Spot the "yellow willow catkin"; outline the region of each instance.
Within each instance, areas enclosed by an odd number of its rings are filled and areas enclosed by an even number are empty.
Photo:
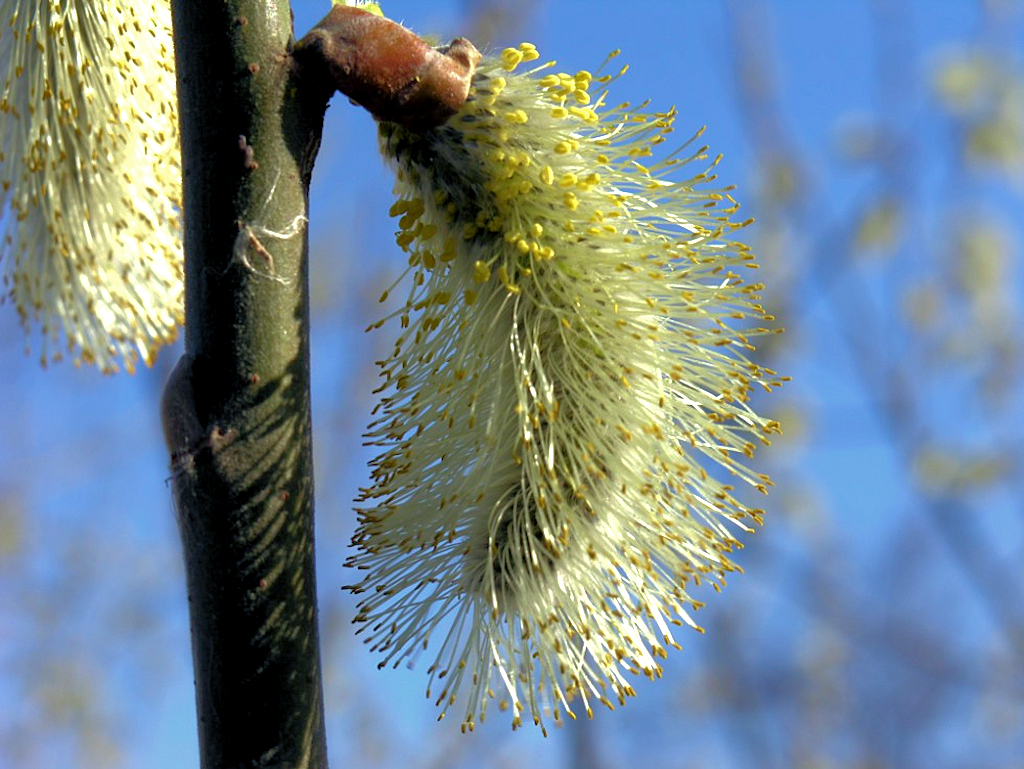
[[[180,238],[180,171],[173,50],[169,3],[165,1],[89,0],[0,0],[0,113],[4,125],[0,143],[0,260],[5,300],[13,301],[26,332],[38,327],[43,337],[42,363],[61,358],[65,345],[76,359],[112,372],[122,366],[132,371],[140,355],[149,364],[160,347],[175,338],[183,311],[183,271]]]
[[[358,623],[384,666],[429,656],[429,694],[445,713],[458,702],[464,730],[483,720],[491,699],[510,709],[513,726],[613,706],[633,694],[631,675],[659,676],[659,659],[675,644],[673,626],[694,625],[689,587],[706,579],[718,586],[735,566],[729,557],[738,530],[749,530],[763,515],[739,502],[723,478],[733,477],[764,492],[769,481],[744,463],[779,427],[747,405],[754,387],[773,388],[780,378],[747,358],[750,336],[767,333],[757,285],[743,282],[754,257],[729,236],[742,225],[729,221],[736,208],[726,189],[715,189],[704,147],[650,160],[672,130],[675,112],[651,113],[607,104],[609,84],[619,76],[555,73],[547,66],[520,71],[539,55],[528,43],[480,64],[466,105],[443,125],[419,134],[390,123],[379,124],[382,151],[397,169],[397,242],[409,255],[413,288],[398,317],[402,331],[383,366],[382,398],[367,438],[382,449],[363,495],[350,565],[360,570]],[[700,170],[688,179],[672,181],[695,164]]]

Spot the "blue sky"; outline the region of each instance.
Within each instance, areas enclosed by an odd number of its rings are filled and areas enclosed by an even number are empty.
[[[18,509],[16,527],[29,560],[14,569],[0,554],[0,617],[13,620],[0,634],[0,670],[15,669],[31,644],[68,644],[95,662],[95,678],[112,698],[108,706],[132,723],[126,766],[197,767],[190,654],[182,573],[156,406],[162,382],[179,352],[165,350],[154,369],[110,378],[65,364],[44,371],[27,355],[12,307],[0,307],[0,349],[8,406],[0,416],[0,505]],[[345,616],[348,608],[337,587],[350,580],[341,567],[352,522],[351,501],[367,474],[358,435],[371,407],[373,354],[389,344],[386,330],[369,339],[361,331],[380,311],[361,286],[383,282],[402,265],[387,214],[392,179],[377,155],[372,119],[336,97],[327,115],[323,148],[314,175],[310,221],[311,253],[314,261],[313,382],[317,477],[319,581],[324,615]],[[691,0],[634,2],[544,0],[523,24],[523,36],[569,71],[596,67],[612,49],[621,48],[631,72],[616,84],[615,96],[637,103],[651,97],[655,109],[678,105],[680,139],[705,124],[712,151],[725,153],[719,176],[739,186],[738,199],[755,183],[755,151],[735,89],[729,9],[748,5]],[[774,79],[786,101],[786,136],[808,159],[813,184],[828,193],[831,211],[862,194],[869,182],[826,161],[840,127],[873,111],[878,93],[871,3],[778,0],[762,18],[781,58],[759,75]],[[908,491],[879,427],[860,415],[863,393],[851,379],[849,360],[828,353],[827,344],[793,352],[797,392],[818,405],[820,419],[839,419],[842,441],[815,433],[815,454],[807,459],[837,498],[857,497],[858,506],[837,508],[830,524],[848,536],[851,558],[867,558]],[[330,747],[336,767],[361,726],[351,719],[353,699],[391,715],[397,746],[458,744],[456,723],[435,724],[433,707],[423,699],[423,671],[378,673],[373,657],[359,649],[344,653],[345,670],[338,670],[331,648],[325,648]],[[975,3],[917,0],[901,23],[902,43],[912,50],[956,49],[979,23]],[[488,740],[491,767],[525,753],[541,766],[559,766],[570,737],[559,733],[545,743],[530,731],[510,736],[504,721],[466,741],[474,747]],[[414,30],[449,38],[463,33],[460,2],[417,3],[394,0],[384,10]],[[706,612],[723,600],[752,605],[764,614],[764,627],[799,613],[783,605],[779,591],[752,573],[735,579]],[[649,711],[630,706],[598,724],[618,734],[612,751],[636,744]],[[716,640],[694,635],[668,663],[666,677],[699,678],[699,661]],[[887,74],[905,93],[905,121],[911,126],[927,99],[920,72]],[[11,680],[0,682],[0,721],[16,723],[25,709]],[[327,2],[295,1],[295,26],[299,35],[325,13]],[[146,586],[147,607],[118,605],[136,584]],[[48,766],[69,766],[72,748],[56,744]],[[128,614],[142,629],[127,621],[113,640],[108,618]],[[933,406],[954,416],[956,404],[941,396]],[[657,755],[671,749],[655,738],[646,746]],[[923,138],[929,146],[946,140],[938,131]],[[810,317],[820,298],[804,295]],[[80,614],[81,620],[52,616],[57,611]],[[911,56],[914,67],[931,61]]]

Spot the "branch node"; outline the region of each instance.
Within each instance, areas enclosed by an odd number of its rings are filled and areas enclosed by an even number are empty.
[[[293,49],[293,55],[305,75],[321,83],[328,95],[337,90],[365,108],[379,120],[398,123],[411,130],[421,132],[440,125],[461,108],[468,96],[471,79],[482,54],[466,38],[457,38],[447,46],[435,48],[400,24],[355,7],[336,5]]]

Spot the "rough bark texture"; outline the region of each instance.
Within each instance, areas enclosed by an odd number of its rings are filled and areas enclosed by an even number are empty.
[[[309,175],[322,127],[323,99],[305,99],[291,59],[291,15],[287,0],[173,0],[183,159],[186,275],[186,352],[165,392],[163,415],[174,468],[174,492],[187,567],[202,767],[212,768],[327,766],[315,588],[309,378],[306,212]]]

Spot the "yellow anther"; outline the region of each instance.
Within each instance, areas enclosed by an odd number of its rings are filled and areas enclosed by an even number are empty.
[[[498,269],[497,273],[499,280],[507,290],[513,293],[519,293],[519,287],[512,283],[509,276],[507,268],[505,265],[501,265]]]
[[[545,76],[538,81],[540,86],[543,88],[551,88],[558,85],[560,82],[559,76],[554,74],[550,74]]]
[[[418,218],[420,216],[424,213],[425,207],[421,198],[415,198],[408,201],[407,212]]]
[[[491,269],[483,260],[478,260],[474,263],[473,280],[477,283],[485,283],[491,278]]]
[[[571,114],[589,123],[598,122],[599,118],[594,109],[589,107],[577,107],[573,106],[568,108]]]
[[[506,48],[502,53],[502,60],[503,68],[507,71],[512,71],[523,61],[524,55],[519,50],[511,48]]]
[[[528,122],[528,115],[524,110],[520,109],[513,112],[506,113],[504,117],[509,122],[516,124],[524,124]]]
[[[569,171],[559,178],[559,185],[564,188],[572,187],[577,184],[578,179],[577,175]]]
[[[573,97],[576,102],[582,105],[586,105],[590,103],[590,97],[589,93],[585,90],[581,89],[576,89],[573,93]]]
[[[556,143],[554,148],[556,153],[562,155],[568,154],[573,150],[569,142],[565,141],[560,141]]]
[[[531,232],[536,239],[542,236],[544,231],[543,225],[538,222],[536,222],[531,225]]]
[[[540,173],[540,179],[544,184],[549,185],[553,184],[554,180],[554,172],[551,166],[545,166]]]
[[[577,196],[572,192],[566,192],[563,198],[563,201],[566,207],[574,211],[578,208],[579,204]]]
[[[439,258],[443,262],[448,262],[454,259],[456,255],[456,243],[453,237],[449,236],[445,241],[444,248]]]
[[[464,289],[464,299],[466,304],[471,306],[475,303],[478,297],[477,292],[471,289]]]
[[[551,116],[556,119],[563,119],[569,116],[569,112],[566,108],[559,106],[561,107],[556,107],[551,110]]]

